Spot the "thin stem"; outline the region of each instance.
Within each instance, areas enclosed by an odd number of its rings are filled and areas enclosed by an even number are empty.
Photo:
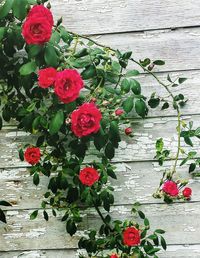
[[[132,58],[130,58],[130,60],[139,66],[146,72],[155,78],[158,83],[164,87],[167,92],[168,92],[170,97],[172,98],[173,102],[174,103],[176,104],[176,108],[178,117],[178,124],[177,128],[178,138],[178,145],[176,154],[175,159],[175,161],[172,172],[172,176],[176,171],[176,168],[180,153],[181,141],[181,135],[180,137],[181,131],[181,115],[179,106],[176,103],[175,97],[169,88],[170,85],[167,85],[160,80],[153,72],[144,67],[136,60]],[[91,42],[100,47],[108,49],[114,52],[116,52],[116,50],[110,47],[97,42],[89,37],[85,35],[80,35],[76,33],[69,31],[68,32],[74,36],[82,38],[87,40]]]
[[[111,227],[106,221],[98,206],[94,203],[96,202],[93,202],[95,208],[98,214],[102,220],[103,222],[110,230],[112,233],[113,229]]]

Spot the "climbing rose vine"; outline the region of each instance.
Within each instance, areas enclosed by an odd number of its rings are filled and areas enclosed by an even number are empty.
[[[152,230],[148,219],[142,211],[139,203],[134,203],[128,219],[122,220],[113,219],[110,212],[115,201],[114,190],[109,179],[116,180],[115,166],[112,162],[122,137],[134,137],[135,130],[131,125],[134,116],[143,118],[147,116],[149,109],[159,108],[163,110],[169,108],[171,104],[177,112],[178,123],[177,128],[178,146],[174,161],[173,167],[164,172],[158,188],[154,194],[154,198],[161,198],[168,203],[180,200],[190,200],[192,193],[192,189],[186,186],[189,181],[177,177],[176,168],[181,154],[186,155],[182,159],[181,166],[192,160],[190,165],[189,172],[194,172],[199,162],[195,151],[185,152],[181,146],[181,137],[187,145],[193,146],[192,137],[200,138],[199,128],[194,129],[192,121],[187,125],[181,116],[181,107],[186,104],[187,100],[182,94],[174,95],[170,88],[181,84],[187,79],[183,78],[172,79],[168,74],[167,83],[162,82],[153,71],[156,66],[164,65],[164,61],[146,59],[138,61],[133,58],[131,51],[123,53],[110,47],[101,44],[88,37],[68,31],[62,24],[62,18],[55,22],[51,10],[51,5],[45,0],[3,0],[0,6],[0,86],[1,105],[0,128],[4,119],[7,123],[12,119],[16,120],[18,129],[31,133],[30,142],[19,148],[19,156],[21,160],[27,162],[34,184],[38,186],[41,177],[45,176],[49,179],[48,184],[40,209],[33,212],[29,218],[34,219],[42,212],[45,220],[49,220],[49,210],[55,216],[60,215],[67,231],[72,236],[76,233],[84,219],[84,214],[89,212],[88,207],[94,209],[102,222],[101,225],[91,225],[79,239],[78,246],[83,252],[80,257],[108,257],[112,258],[125,257],[141,258],[146,257],[158,257],[161,248],[166,249],[166,243],[163,235],[165,231],[161,229]],[[153,93],[150,98],[143,95],[139,74],[145,72],[153,77],[168,93],[170,100]],[[159,138],[156,143],[156,158],[161,166],[171,156],[170,150],[165,149],[163,139]],[[0,208],[0,220],[6,223],[5,212]],[[0,201],[0,206],[10,206],[11,204],[5,201]],[[127,69],[129,62],[135,65],[132,69]]]

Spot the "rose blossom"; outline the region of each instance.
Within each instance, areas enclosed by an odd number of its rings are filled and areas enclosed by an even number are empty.
[[[44,16],[40,16],[34,15],[33,17],[31,16],[28,18],[26,20],[23,25],[22,30],[22,34],[27,44],[32,44],[41,45],[49,41],[51,37],[52,31],[52,26]]]
[[[92,186],[93,184],[99,180],[100,176],[97,170],[91,167],[87,167],[83,169],[82,169],[79,174],[79,178],[82,183],[83,184],[88,186]]]
[[[169,180],[165,182],[162,189],[163,191],[171,196],[177,196],[179,193],[179,191],[176,183],[172,181]]]
[[[124,112],[122,109],[118,109],[116,110],[115,111],[115,115],[119,116],[125,113]]]
[[[99,131],[100,127],[100,122],[102,118],[102,115],[100,111],[96,106],[94,103],[85,103],[76,110],[72,112],[71,118],[72,124],[71,128],[74,133],[77,137],[81,137],[89,135],[93,133],[97,133]]]
[[[40,149],[35,147],[30,147],[28,148],[27,148],[24,154],[25,160],[32,165],[34,165],[38,163],[40,159],[41,156]]]
[[[80,75],[76,70],[72,69],[66,69],[62,71],[57,73],[54,86],[55,86],[55,93],[62,102],[67,103],[73,102],[75,100],[79,97],[80,90],[83,88],[84,84],[82,79]]]
[[[132,133],[132,129],[133,128],[129,127],[125,129],[125,133],[126,135],[130,135]]]
[[[112,258],[118,258],[120,257],[116,254],[113,254],[109,257]]]
[[[188,200],[191,196],[192,194],[192,189],[188,187],[186,187],[182,192],[184,197],[188,198]]]
[[[53,16],[50,10],[42,5],[36,5],[32,7],[27,16],[27,18],[32,18],[34,16],[38,16],[45,17],[51,26],[53,26],[54,22],[53,20]]]
[[[57,72],[55,68],[53,68],[49,67],[49,68],[39,70],[38,75],[39,73],[38,82],[39,86],[42,88],[47,88],[53,85],[53,83],[54,83]]]
[[[140,244],[140,234],[139,230],[134,227],[130,227],[126,229],[125,230],[123,233],[123,241],[125,245],[130,246],[136,246]]]

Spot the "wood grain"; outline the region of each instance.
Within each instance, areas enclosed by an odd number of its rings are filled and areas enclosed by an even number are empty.
[[[163,167],[160,167],[157,162],[136,162],[127,164],[125,163],[120,163],[116,164],[116,168],[117,180],[110,180],[109,184],[110,184],[114,187],[115,205],[131,204],[137,201],[144,203],[162,203],[162,200],[154,199],[152,195],[158,187],[163,172],[171,167],[172,163],[171,161],[167,161]],[[47,190],[49,179],[41,175],[40,178],[40,183],[37,187],[33,185],[32,179],[27,168],[14,168],[12,169],[0,169],[0,194],[1,198],[13,203],[13,207],[7,209],[15,209],[13,210],[40,208],[42,200],[44,200],[44,194]],[[199,190],[199,185],[200,181],[197,179],[192,179],[188,172],[188,166],[181,168],[179,167],[177,171],[179,176],[183,178],[188,178],[190,181],[190,186],[193,190],[192,202],[200,201]]]
[[[171,151],[171,158],[174,158],[177,148],[177,136],[176,132],[177,118],[175,117],[165,117],[161,118],[160,117],[143,120],[137,119],[132,121],[132,125],[134,133],[133,139],[126,136],[122,136],[122,140],[119,145],[119,149],[116,151],[116,155],[112,162],[123,162],[153,160],[155,155],[155,143],[158,138],[163,137],[165,144],[165,148],[170,149]],[[21,131],[18,131],[14,128],[5,128],[0,132],[0,141],[1,145],[0,150],[1,155],[0,158],[0,167],[2,168],[27,166],[26,162],[20,162],[18,155],[18,150],[21,145],[28,143],[30,144],[35,142],[34,138]],[[194,128],[200,127],[200,115],[194,116],[184,116],[184,121],[189,122],[190,120],[194,120]],[[86,162],[90,162],[96,159],[97,151],[91,147],[90,151],[88,151]],[[193,139],[194,146],[193,150],[195,150],[200,154],[200,141],[196,138]],[[185,147],[186,152],[192,149],[182,141],[182,146],[186,146]]]
[[[164,1],[158,0],[148,0],[150,1],[140,0],[97,0],[90,1],[88,0],[54,0],[52,3],[52,10],[55,15],[55,20],[62,16],[64,21],[65,26],[71,30],[85,34],[108,33],[130,31],[137,31],[153,29],[170,28],[200,25],[199,17],[200,7],[198,1],[192,0],[189,1],[185,0],[178,0],[174,1],[168,0]]]
[[[148,57],[153,60],[160,59],[165,60],[166,64],[163,66],[161,66],[154,71],[169,71],[184,70],[199,69],[200,65],[200,61],[198,57],[200,54],[200,28],[184,29],[173,30],[150,31],[146,32],[130,33],[110,35],[105,35],[94,37],[95,40],[106,45],[111,46],[116,49],[123,50],[127,51],[128,50],[133,52],[133,57],[138,60]]]
[[[83,216],[84,220],[82,224],[80,225],[78,233],[72,238],[66,233],[64,223],[61,222],[59,218],[50,218],[50,222],[45,222],[41,214],[36,220],[32,221],[29,220],[29,216],[32,210],[10,211],[7,212],[8,220],[8,226],[1,225],[0,230],[0,251],[35,250],[51,249],[50,250],[69,248],[77,248],[77,239],[83,234],[82,230],[89,227],[95,228],[102,224],[95,212],[91,209],[86,212],[85,210]],[[146,214],[150,220],[152,230],[156,228],[161,227],[167,231],[166,238],[168,244],[199,244],[200,219],[199,215],[200,209],[199,203],[186,203],[182,204],[166,205],[154,204],[142,206],[142,209]],[[130,215],[131,206],[127,205],[125,206],[117,206],[112,208],[111,215],[114,219],[122,219],[131,218]]]

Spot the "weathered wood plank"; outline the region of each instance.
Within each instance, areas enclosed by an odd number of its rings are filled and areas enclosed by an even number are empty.
[[[114,188],[115,204],[131,204],[137,201],[144,203],[151,203],[160,202],[160,200],[154,199],[152,195],[159,183],[163,173],[166,169],[170,169],[172,162],[168,161],[162,168],[155,162],[136,162],[127,164],[123,163],[116,164],[117,180],[110,180],[111,184]],[[40,177],[40,184],[37,188],[33,185],[32,178],[26,168],[21,168],[17,169],[13,168],[14,169],[0,169],[0,193],[1,199],[4,199],[13,203],[13,207],[7,209],[27,209],[40,208],[42,200],[44,199],[43,194],[47,191],[47,187],[49,179],[43,176]],[[192,187],[193,191],[192,201],[200,201],[199,190],[199,180],[194,180],[190,178],[188,171],[188,167],[178,168],[178,172],[181,177],[190,179],[190,186]]]
[[[77,241],[79,236],[83,234],[82,230],[86,228],[95,228],[101,224],[96,213],[91,210],[84,213],[84,221],[80,227],[78,233],[72,238],[66,233],[64,223],[55,218],[51,218],[49,222],[45,222],[43,218],[40,216],[34,221],[29,221],[29,215],[33,211],[29,210],[19,211],[7,211],[8,221],[8,226],[1,225],[0,232],[0,251],[35,250],[73,248],[77,248]],[[152,227],[151,228],[161,227],[167,231],[166,238],[168,244],[199,244],[199,236],[198,232],[200,231],[200,219],[199,215],[200,209],[199,203],[185,203],[183,204],[175,204],[170,206],[165,204],[161,205],[154,204],[145,206],[142,206],[142,209],[150,219]],[[130,212],[131,206],[117,206],[112,208],[111,215],[114,219],[121,219],[130,218]]]
[[[139,60],[148,57],[154,60],[158,59],[162,59],[166,61],[165,66],[159,67],[159,71],[166,71],[194,69],[199,69],[200,65],[200,61],[197,57],[200,53],[200,28],[195,28],[191,29],[180,29],[172,31],[170,30],[153,31],[145,32],[134,33],[130,33],[111,35],[105,35],[94,37],[95,40],[106,45],[111,46],[116,49],[133,51],[133,57]]]
[[[92,1],[86,0],[54,0],[52,3],[52,10],[55,15],[55,19],[59,18],[63,16],[65,26],[71,30],[85,34],[108,33],[130,31],[138,31],[151,29],[170,28],[200,25],[199,18],[200,7],[198,1],[192,0],[188,1],[184,0],[171,1],[171,0],[162,1],[158,0],[149,0],[148,2],[144,0],[115,0],[117,1],[109,0],[96,0]]]
[[[129,138],[125,136],[120,143],[120,146],[118,150],[116,150],[116,157],[112,160],[115,162],[129,161],[148,160],[152,160],[155,155],[155,143],[157,138],[163,137],[165,144],[165,148],[172,150],[171,155],[173,159],[177,148],[177,136],[176,131],[177,117],[165,117],[163,118],[155,118],[143,120],[139,119],[133,121],[132,125],[134,132],[135,138]],[[26,166],[26,163],[19,160],[18,153],[18,146],[22,145],[22,144],[34,142],[30,136],[21,131],[17,132],[13,129],[7,128],[9,129],[4,128],[0,134],[0,141],[1,145],[0,150],[1,155],[0,158],[0,167],[4,168],[12,166],[13,167]],[[194,120],[194,128],[200,125],[200,116],[185,116],[184,119],[187,123],[190,119]],[[92,161],[97,152],[91,150],[88,154],[87,161]],[[192,149],[199,151],[200,142],[198,139],[194,139],[194,148]],[[189,152],[190,147],[184,143],[181,145],[185,146],[185,150]]]
[[[0,257],[3,258],[19,258],[17,257],[24,258],[74,258],[78,257],[78,252],[82,252],[83,251],[69,250],[39,250],[37,251],[26,251],[22,252],[18,251],[10,252],[0,252]],[[200,245],[171,245],[173,246],[168,246],[168,248],[166,252],[159,252],[159,257],[162,258],[199,258],[200,254]]]

